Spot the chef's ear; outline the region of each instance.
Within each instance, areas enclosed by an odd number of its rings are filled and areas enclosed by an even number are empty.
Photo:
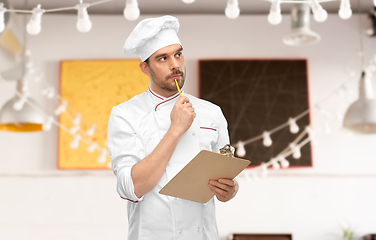
[[[140,62],[139,66],[141,70],[145,75],[150,76],[150,74],[149,67],[147,62]]]

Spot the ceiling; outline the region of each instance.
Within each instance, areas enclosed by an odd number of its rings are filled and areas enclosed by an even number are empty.
[[[196,0],[192,4],[187,4],[179,0],[138,0],[139,7],[142,14],[224,14],[224,10],[226,6],[227,0]],[[29,10],[41,3],[42,9],[51,9],[65,7],[72,7],[79,3],[79,0],[7,0],[15,9],[22,10]],[[240,14],[268,14],[271,5],[270,1],[262,0],[238,0],[239,2]],[[93,6],[88,9],[89,14],[122,14],[126,0],[114,0]],[[370,12],[373,8],[373,0],[350,0],[353,12],[356,13],[360,11],[363,13]],[[323,2],[320,4],[330,13],[337,13],[340,5],[340,0],[333,0],[335,1]],[[289,13],[291,8],[291,3],[282,3],[281,5],[282,13]],[[91,4],[100,0],[85,0],[83,1]],[[77,13],[73,11],[62,11],[61,13]],[[360,4],[360,10],[358,7]],[[1,2],[5,0],[0,0]]]

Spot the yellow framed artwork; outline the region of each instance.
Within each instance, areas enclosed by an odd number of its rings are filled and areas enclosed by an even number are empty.
[[[60,62],[60,93],[62,100],[68,101],[68,106],[66,112],[60,115],[59,121],[66,129],[70,129],[75,125],[71,122],[76,116],[77,112],[81,114],[80,128],[77,133],[86,141],[80,141],[78,148],[72,149],[70,145],[74,138],[72,134],[59,127],[58,146],[58,168],[67,170],[76,169],[108,169],[110,159],[108,155],[105,162],[99,163],[97,160],[101,152],[97,149],[92,152],[87,151],[89,146],[87,142],[95,142],[99,148],[103,148],[107,149],[106,142],[107,123],[111,112],[112,107],[117,105],[144,91],[146,91],[149,85],[149,78],[140,71],[139,66],[140,60],[68,60]],[[97,128],[92,136],[87,135],[87,132],[94,123]]]

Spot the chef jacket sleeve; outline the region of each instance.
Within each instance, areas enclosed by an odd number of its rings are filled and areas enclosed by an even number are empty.
[[[135,202],[143,201],[143,196],[139,199],[134,192],[134,185],[131,176],[131,172],[132,166],[145,157],[143,145],[136,133],[134,120],[131,113],[126,114],[118,105],[112,109],[108,124],[107,139],[108,148],[111,160],[112,169],[117,178],[117,193],[123,198]]]

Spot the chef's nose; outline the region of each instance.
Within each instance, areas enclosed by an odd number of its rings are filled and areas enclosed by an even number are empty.
[[[171,70],[179,69],[180,68],[179,63],[177,60],[178,59],[172,58],[171,59],[170,64]]]

